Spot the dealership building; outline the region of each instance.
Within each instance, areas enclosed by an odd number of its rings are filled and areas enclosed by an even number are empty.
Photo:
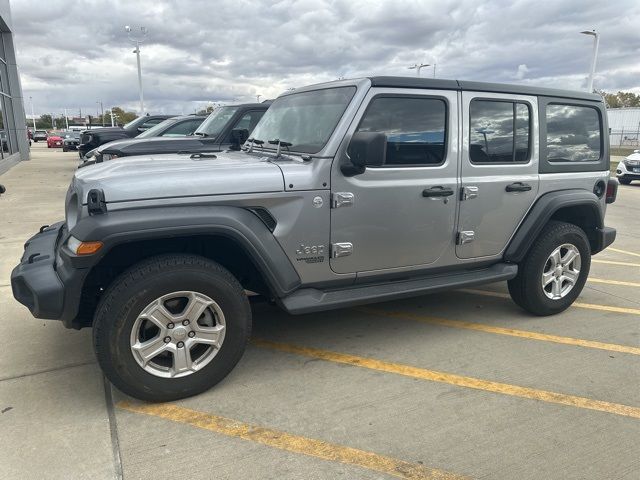
[[[29,160],[29,144],[26,129],[26,122],[22,90],[17,65],[14,44],[12,23],[9,0],[0,0],[0,133],[0,174],[21,160]]]

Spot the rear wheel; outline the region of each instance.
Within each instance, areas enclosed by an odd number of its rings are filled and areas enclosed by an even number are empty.
[[[508,282],[509,291],[514,302],[527,311],[536,315],[545,316],[561,312],[570,306],[581,293],[589,273],[591,259],[589,242],[583,230],[575,225],[552,220],[543,230],[524,260],[520,265],[517,277]]]
[[[94,346],[99,363],[110,381],[123,392],[140,399],[150,401],[169,401],[201,393],[219,382],[232,370],[243,354],[251,329],[251,312],[245,292],[236,279],[225,269],[218,264],[205,258],[189,255],[168,255],[150,259],[135,266],[120,276],[106,292],[97,310],[94,323]]]

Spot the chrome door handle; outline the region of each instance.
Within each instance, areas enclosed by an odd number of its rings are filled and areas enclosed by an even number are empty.
[[[522,182],[516,182],[506,186],[505,190],[508,192],[520,192],[529,191],[533,188],[528,184],[526,184]]]

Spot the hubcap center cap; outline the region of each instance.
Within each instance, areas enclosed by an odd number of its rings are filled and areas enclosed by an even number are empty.
[[[188,333],[186,328],[182,327],[176,327],[172,332],[172,336],[174,340],[179,341],[184,340],[187,336]]]
[[[558,277],[562,275],[563,271],[564,270],[562,266],[559,266],[555,268],[555,272],[554,272],[556,277]]]

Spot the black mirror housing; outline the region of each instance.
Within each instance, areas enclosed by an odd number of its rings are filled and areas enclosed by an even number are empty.
[[[350,161],[350,164],[344,165],[342,169],[345,175],[353,175],[363,173],[367,166],[374,167],[378,167],[384,165],[386,160],[387,136],[383,133],[377,132],[357,132],[353,134],[347,150]]]
[[[231,148],[235,150],[239,150],[241,145],[244,144],[249,137],[249,133],[248,129],[233,129],[230,134],[230,143],[233,144]]]

